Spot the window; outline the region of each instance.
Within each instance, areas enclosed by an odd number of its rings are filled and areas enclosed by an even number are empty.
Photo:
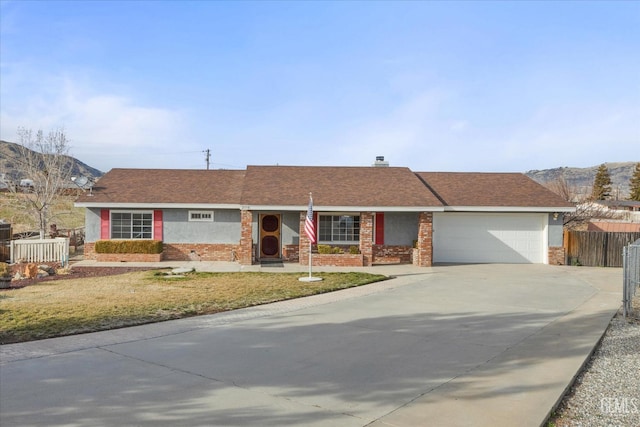
[[[213,211],[189,211],[189,221],[213,222]]]
[[[355,243],[359,242],[360,226],[360,219],[359,215],[319,215],[319,240],[324,242],[345,243]]]
[[[111,212],[111,239],[153,239],[153,214],[150,212]]]

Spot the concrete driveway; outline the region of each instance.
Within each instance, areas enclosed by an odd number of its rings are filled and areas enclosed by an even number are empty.
[[[374,267],[372,271],[398,274],[393,280],[338,292],[214,315],[117,330],[0,347],[0,425],[5,426],[335,426],[540,426],[589,355],[621,303],[621,270],[533,265],[462,265],[419,269],[406,266],[392,268]]]

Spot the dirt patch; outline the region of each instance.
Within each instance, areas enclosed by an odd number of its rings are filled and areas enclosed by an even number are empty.
[[[51,275],[46,277],[29,279],[15,280],[12,281],[9,289],[14,288],[16,289],[44,282],[71,279],[76,279],[100,277],[118,275],[138,271],[143,271],[156,269],[157,268],[143,267],[100,267],[96,266],[92,267],[76,267],[72,266],[68,273]]]

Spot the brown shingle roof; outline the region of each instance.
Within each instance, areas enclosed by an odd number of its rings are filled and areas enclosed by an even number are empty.
[[[309,192],[313,193],[314,205],[326,207],[389,207],[408,208],[453,206],[500,207],[572,207],[572,205],[534,181],[520,173],[478,173],[428,172],[414,173],[405,167],[356,167],[248,166],[246,170],[179,170],[157,169],[113,169],[102,177],[94,187],[93,196],[83,195],[77,202],[94,205],[115,203],[124,204],[207,204],[261,206],[307,206]]]
[[[440,202],[407,167],[333,167],[273,166],[248,166],[242,196],[242,205],[306,206],[309,192],[313,193],[314,205],[319,206],[368,207],[428,207],[443,206]]]
[[[237,170],[181,170],[159,169],[112,169],[97,182],[93,189],[93,196],[85,194],[77,202],[98,203],[162,203],[173,204],[177,203],[198,204],[238,204],[241,196],[242,184],[245,171]]]
[[[572,207],[573,205],[551,191],[521,173],[480,173],[458,172],[418,172],[417,174],[440,198],[447,206],[522,207]]]

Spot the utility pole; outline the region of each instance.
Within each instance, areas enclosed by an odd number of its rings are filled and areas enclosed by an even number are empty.
[[[209,170],[210,160],[210,149],[207,149],[202,152],[206,153],[205,160],[206,158],[206,169]]]

